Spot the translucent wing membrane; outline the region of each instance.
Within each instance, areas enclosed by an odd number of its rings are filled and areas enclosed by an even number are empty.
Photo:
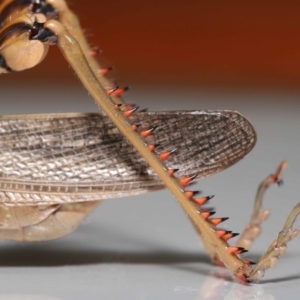
[[[26,205],[47,204],[89,201],[134,195],[163,188],[162,183],[137,152],[110,121],[107,117],[100,114],[52,114],[48,115],[29,115],[6,116],[0,117],[0,202],[12,205]],[[155,135],[145,138],[148,144],[158,144],[155,152],[163,152],[177,148],[176,152],[168,158],[167,163],[168,168],[179,168],[178,178],[196,174],[198,179],[220,171],[232,165],[246,155],[253,147],[256,141],[256,134],[251,124],[239,113],[232,111],[174,111],[172,112],[139,112],[130,117],[132,123],[139,124],[138,130],[148,129],[156,126]]]

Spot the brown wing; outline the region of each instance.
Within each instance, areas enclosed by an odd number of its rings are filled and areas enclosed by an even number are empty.
[[[119,132],[106,116],[99,114],[52,114],[48,115],[28,115],[6,116],[0,117],[0,201],[13,205],[26,205],[60,203],[97,200],[134,195],[163,188],[162,183],[136,151]],[[153,136],[147,138],[147,142],[160,144],[155,151],[160,152],[177,148],[177,151],[166,161],[168,168],[179,168],[178,177],[198,174],[198,179],[218,172],[230,166],[245,156],[254,147],[256,140],[256,134],[251,124],[245,117],[234,111],[175,111],[171,112],[139,112],[134,114],[130,121],[141,124],[140,130],[157,126]]]

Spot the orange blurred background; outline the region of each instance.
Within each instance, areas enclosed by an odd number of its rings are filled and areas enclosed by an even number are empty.
[[[118,72],[116,76],[123,84],[180,85],[219,87],[256,87],[300,89],[300,0],[292,0],[283,2],[271,1],[195,1],[191,0],[179,1],[144,1],[130,0],[122,1],[70,0],[69,5],[78,16],[92,46],[97,46],[104,51],[98,59],[108,59]],[[57,50],[51,49],[50,54],[40,66],[21,75],[22,80],[41,80],[46,83],[51,80],[68,82],[74,80],[74,75]]]

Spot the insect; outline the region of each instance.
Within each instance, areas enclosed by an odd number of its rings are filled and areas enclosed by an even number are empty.
[[[286,250],[286,244],[300,232],[292,227],[300,208],[300,204],[296,205],[279,235],[256,265],[240,256],[249,249],[260,232],[260,226],[270,213],[262,208],[263,193],[272,184],[279,182],[286,163],[282,162],[275,173],[267,177],[259,187],[251,220],[235,246],[230,246],[227,241],[237,234],[216,227],[227,218],[212,218],[214,212],[203,206],[212,196],[200,197],[186,187],[193,181],[218,172],[232,165],[246,155],[255,146],[256,134],[250,122],[244,117],[235,111],[184,111],[162,112],[137,112],[138,107],[123,102],[121,95],[125,89],[116,87],[104,77],[110,68],[99,66],[88,45],[76,16],[69,9],[64,0],[2,0],[0,4],[0,73],[20,71],[33,67],[44,58],[50,44],[58,46],[89,92],[102,109],[105,114],[65,114],[4,116],[0,117],[0,237],[4,239],[33,241],[58,238],[74,230],[86,215],[104,199],[133,195],[167,187],[178,201],[192,221],[209,254],[214,262],[226,266],[233,276],[245,283],[261,279],[265,270],[274,266],[277,260]]]

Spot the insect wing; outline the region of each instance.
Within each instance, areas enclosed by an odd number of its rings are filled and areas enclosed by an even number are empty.
[[[157,176],[134,148],[127,141],[107,117],[100,114],[51,114],[49,115],[28,115],[4,116],[0,118],[0,202],[12,205],[27,205],[65,203],[98,200],[135,195],[164,188]],[[254,147],[256,140],[256,134],[251,124],[245,117],[234,111],[175,111],[171,112],[137,112],[129,119],[132,123],[139,124],[138,131],[156,127],[154,134],[146,138],[147,144],[156,144],[155,152],[159,153],[177,149],[166,161],[167,168],[178,168],[177,177],[189,176],[197,174],[197,179],[216,173],[232,165],[246,155]]]

